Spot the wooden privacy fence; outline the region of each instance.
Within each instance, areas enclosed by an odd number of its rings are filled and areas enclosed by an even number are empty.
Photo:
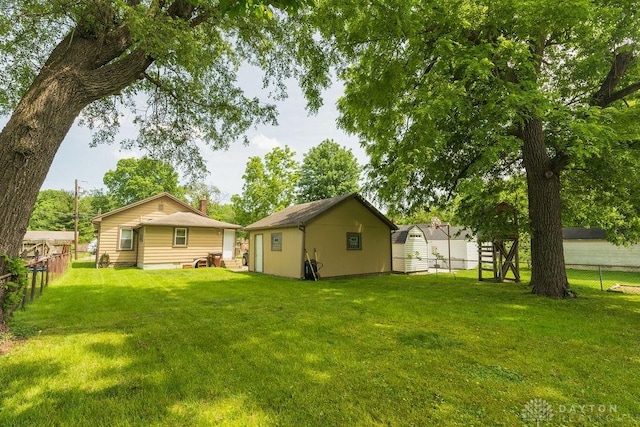
[[[63,253],[37,259],[30,260],[26,265],[28,269],[27,276],[27,285],[24,287],[21,300],[17,308],[24,308],[27,303],[33,301],[37,294],[41,295],[46,287],[56,278],[66,271],[68,266],[70,253]],[[0,283],[4,284],[11,279],[12,274],[6,274],[0,277]]]

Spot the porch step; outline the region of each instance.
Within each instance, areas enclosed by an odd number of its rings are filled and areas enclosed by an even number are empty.
[[[232,260],[222,260],[221,266],[228,269],[233,270],[241,270],[243,269],[242,262],[240,259],[234,259]]]

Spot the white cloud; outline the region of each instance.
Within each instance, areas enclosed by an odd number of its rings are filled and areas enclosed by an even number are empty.
[[[250,140],[251,145],[256,147],[261,150],[265,151],[269,151],[277,147],[281,146],[280,142],[275,138],[268,138],[263,134],[259,134],[255,136]]]
[[[117,147],[111,147],[110,153],[112,157],[116,162],[123,159],[132,158],[139,159],[144,157],[144,153],[138,149],[128,150],[121,149]]]

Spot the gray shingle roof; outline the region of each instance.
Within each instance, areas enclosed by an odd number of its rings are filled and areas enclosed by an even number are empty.
[[[163,217],[144,220],[140,223],[140,226],[148,225],[157,226],[191,227],[201,227],[227,229],[238,229],[242,228],[241,226],[216,220],[189,212],[177,212]]]
[[[563,239],[568,240],[577,240],[581,239],[586,240],[606,240],[606,232],[599,228],[595,227],[591,228],[577,227],[568,227],[562,229],[563,235]]]
[[[430,224],[419,224],[420,228],[425,231],[425,234],[428,240],[448,240],[447,233],[449,231],[450,240],[468,240],[474,237],[471,231],[464,227],[458,226],[449,226],[449,228],[444,224],[438,228],[434,228],[430,227]]]
[[[448,230],[445,224],[439,228],[432,228],[430,224],[418,224],[416,225],[405,225],[399,226],[399,230],[393,233],[392,238],[392,243],[405,243],[409,230],[414,227],[418,227],[424,234],[427,240],[427,241],[436,240],[448,240],[447,233],[449,230],[450,240],[469,240],[473,238],[472,232],[464,227],[454,226],[450,226]]]
[[[356,193],[352,193],[336,197],[292,206],[284,209],[245,227],[246,230],[252,230],[274,228],[282,228],[302,226],[306,225],[321,214],[349,199],[354,199],[358,201],[362,204],[394,231],[398,228],[372,205]]]
[[[391,236],[393,244],[402,244],[406,243],[407,238],[409,234],[409,231],[413,228],[417,228],[424,233],[425,237],[427,235],[420,226],[416,225],[402,225],[398,226],[398,230],[394,231]]]

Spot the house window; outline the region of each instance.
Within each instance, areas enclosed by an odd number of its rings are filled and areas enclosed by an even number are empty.
[[[361,250],[362,248],[361,233],[347,233],[347,250]]]
[[[420,234],[410,234],[409,237],[412,238],[416,238],[421,239],[423,236]]]
[[[174,240],[173,245],[176,246],[187,246],[187,228],[175,228],[174,231]]]
[[[282,233],[271,233],[271,251],[282,251]]]
[[[119,250],[133,250],[133,228],[121,228],[120,231],[119,246]]]

